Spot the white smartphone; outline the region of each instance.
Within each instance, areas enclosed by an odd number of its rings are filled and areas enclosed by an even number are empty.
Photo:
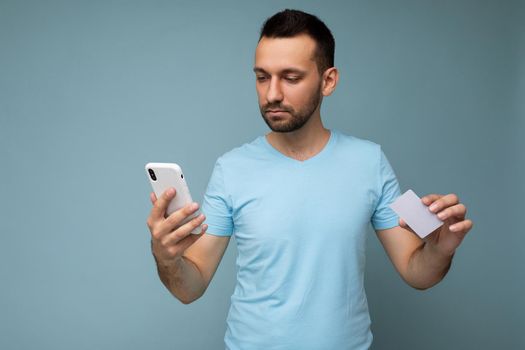
[[[176,195],[171,201],[168,206],[165,215],[166,217],[188,204],[193,202],[190,192],[185,180],[181,167],[175,163],[148,163],[145,167],[146,173],[150,182],[154,192],[158,199],[169,187],[174,187],[176,191]],[[199,215],[199,211],[197,211],[184,220],[181,225]],[[194,234],[199,234],[202,228],[202,224],[190,232]]]

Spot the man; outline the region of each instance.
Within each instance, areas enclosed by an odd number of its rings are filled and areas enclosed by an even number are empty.
[[[455,194],[444,195],[430,194],[421,200],[446,223],[422,241],[388,206],[400,193],[396,176],[378,144],[325,128],[320,117],[321,101],[335,90],[339,74],[334,65],[334,40],[328,28],[318,18],[300,11],[284,10],[265,21],[255,53],[256,87],[261,114],[272,131],[223,155],[217,160],[201,207],[207,218],[200,235],[191,235],[190,231],[204,222],[204,214],[184,225],[178,224],[197,209],[197,205],[185,207],[164,219],[165,208],[175,194],[173,188],[157,200],[152,192],[151,199],[154,205],[147,222],[152,235],[152,247],[161,280],[174,296],[187,305],[202,296],[216,271],[231,236],[235,234],[238,251],[237,264],[237,283],[231,299],[225,343],[227,349],[368,349],[372,341],[367,303],[363,283],[366,227],[371,223],[393,264],[403,279],[414,288],[425,289],[437,284],[447,273],[455,250],[472,226],[472,222],[465,219],[466,209]]]

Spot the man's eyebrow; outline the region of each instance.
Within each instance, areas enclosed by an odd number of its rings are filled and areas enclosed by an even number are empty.
[[[305,75],[306,73],[307,72],[299,69],[293,68],[287,68],[289,69],[284,69],[282,72],[282,74],[290,74]]]
[[[281,71],[280,70],[280,74],[291,74],[306,75],[306,71],[301,70],[296,68],[287,68]],[[269,74],[262,68],[258,67],[254,67],[253,70],[256,73],[260,73]]]

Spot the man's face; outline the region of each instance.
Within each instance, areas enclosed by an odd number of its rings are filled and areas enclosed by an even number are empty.
[[[290,38],[271,38],[263,37],[257,45],[255,56],[256,91],[257,89],[259,107],[263,118],[269,127],[276,132],[290,132],[301,128],[310,118],[315,111],[319,108],[321,100],[321,80],[314,57],[316,45],[315,41],[307,35],[301,35]]]

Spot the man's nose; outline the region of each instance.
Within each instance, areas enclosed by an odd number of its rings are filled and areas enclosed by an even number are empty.
[[[283,96],[279,80],[275,78],[271,80],[268,88],[267,95],[267,101],[270,103],[275,102],[279,102],[283,100]]]

